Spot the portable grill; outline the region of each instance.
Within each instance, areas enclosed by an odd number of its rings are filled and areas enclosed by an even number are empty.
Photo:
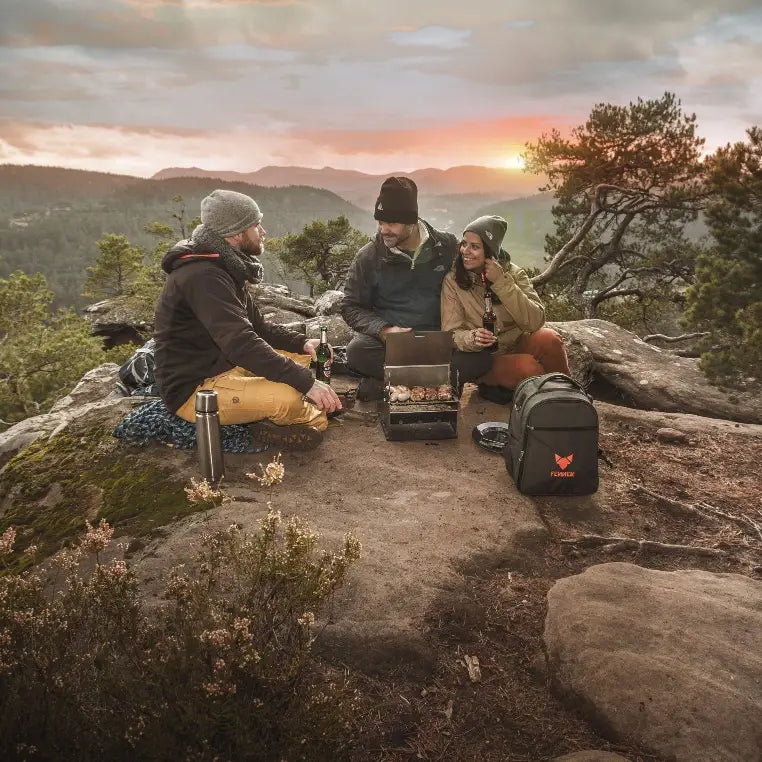
[[[456,392],[451,383],[450,364],[452,353],[452,337],[450,332],[439,331],[421,332],[412,331],[387,334],[384,373],[384,397],[380,405],[380,420],[387,440],[420,440],[457,438],[457,423],[459,404]],[[443,400],[395,402],[390,402],[390,386],[429,387],[450,386],[451,400]]]

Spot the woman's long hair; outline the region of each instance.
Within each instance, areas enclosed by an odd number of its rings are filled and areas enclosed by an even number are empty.
[[[475,283],[470,273],[465,267],[459,244],[458,253],[455,262],[454,271],[456,284],[463,290],[469,290],[474,287]],[[501,248],[496,261],[503,267],[511,261],[508,252]],[[488,250],[483,240],[480,235],[480,238],[486,258],[493,258],[488,254]],[[493,295],[494,301],[497,295]]]

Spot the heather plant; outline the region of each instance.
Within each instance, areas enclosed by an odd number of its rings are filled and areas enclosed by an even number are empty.
[[[6,567],[0,579],[0,756],[4,759],[289,759],[345,759],[354,698],[344,675],[333,677],[311,657],[317,617],[360,553],[359,541],[347,534],[338,553],[317,550],[318,535],[296,516],[285,521],[271,506],[257,533],[249,534],[236,524],[202,539],[195,561],[172,572],[159,602],[146,603],[134,574],[111,543],[112,529],[105,521],[90,527],[77,545],[56,557],[58,572],[52,584],[33,572],[13,573]],[[13,550],[15,531],[9,528],[0,537],[0,569]]]

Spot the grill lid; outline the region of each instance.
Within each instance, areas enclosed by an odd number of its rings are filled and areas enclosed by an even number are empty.
[[[387,334],[386,339],[385,365],[390,366],[421,365],[450,365],[453,345],[451,331],[412,331]]]

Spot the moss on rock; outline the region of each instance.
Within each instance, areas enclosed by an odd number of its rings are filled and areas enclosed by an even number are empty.
[[[35,442],[8,462],[0,477],[0,533],[10,525],[17,529],[17,564],[26,565],[21,554],[31,545],[37,545],[37,558],[49,556],[85,529],[85,521],[98,522],[102,517],[115,528],[117,535],[141,536],[197,510],[198,506],[189,503],[180,477],[169,467],[161,465],[161,459],[123,445],[111,435],[111,428],[94,427],[82,432],[64,432],[46,441]]]

